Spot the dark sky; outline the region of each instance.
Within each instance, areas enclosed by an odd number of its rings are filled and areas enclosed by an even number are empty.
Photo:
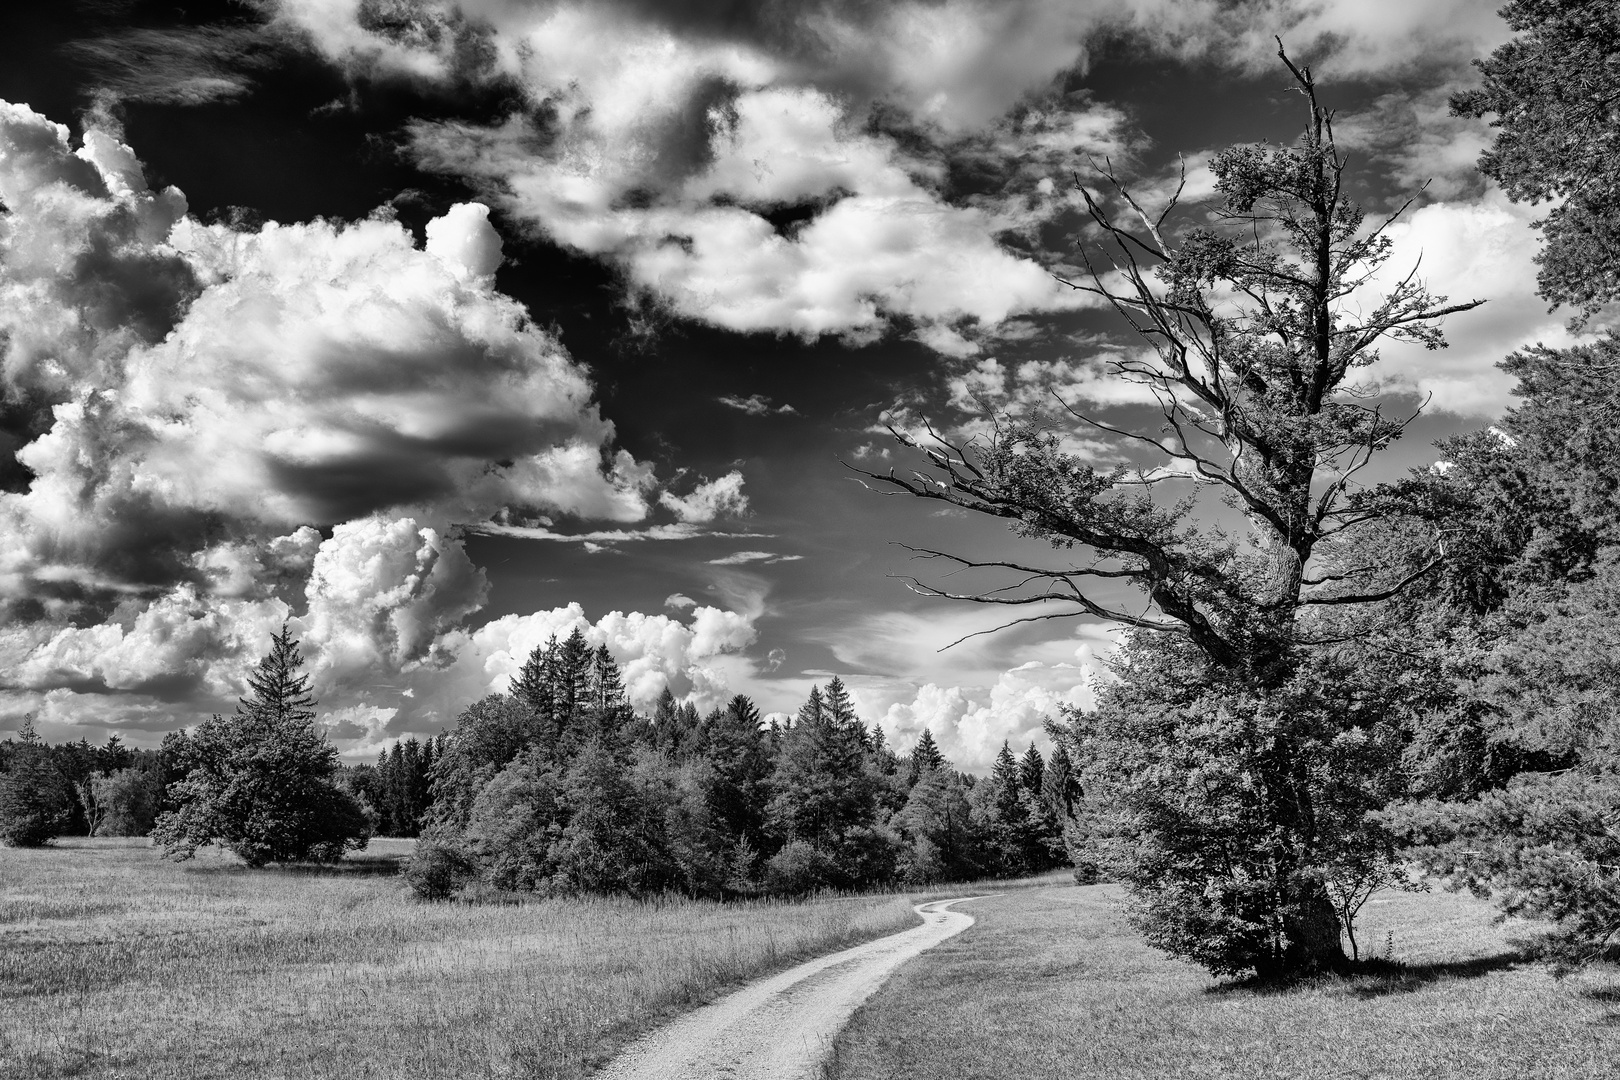
[[[1439,292],[1490,298],[1438,355],[1392,347],[1366,380],[1396,408],[1429,410],[1380,468],[1385,478],[1435,460],[1434,438],[1487,423],[1508,401],[1495,361],[1521,342],[1568,338],[1531,292],[1532,215],[1484,186],[1471,169],[1486,129],[1448,117],[1444,101],[1504,30],[1479,4],[1446,2],[1316,5],[1228,5],[1214,15],[1150,1],[1092,5],[1043,0],[702,4],[296,0],[180,4],[70,0],[0,17],[0,99],[31,108],[0,127],[0,197],[18,225],[1,236],[0,282],[25,299],[6,325],[6,424],[21,455],[4,508],[9,722],[32,710],[49,736],[124,732],[138,744],[228,705],[267,628],[295,621],[341,748],[364,756],[402,733],[435,731],[549,634],[579,625],[614,650],[643,699],[668,685],[708,706],[736,691],[785,711],[833,672],[852,684],[864,714],[905,747],[927,726],[962,765],[984,766],[1004,738],[1027,742],[1059,703],[1083,703],[1110,629],[1060,620],[940,648],[996,614],[912,595],[904,544],[1039,556],[996,525],[863,490],[846,464],[879,469],[902,460],[879,420],[928,418],[965,438],[981,428],[969,390],[999,409],[1049,409],[1053,390],[1128,425],[1145,419],[1098,366],[1127,339],[1049,276],[1073,260],[1074,176],[1106,157],[1142,191],[1161,194],[1183,154],[1192,216],[1208,193],[1207,154],[1232,142],[1291,139],[1303,114],[1268,35],[1318,67],[1365,203],[1379,209],[1432,178],[1395,238]]]

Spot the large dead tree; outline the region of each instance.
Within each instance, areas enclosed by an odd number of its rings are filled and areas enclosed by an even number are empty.
[[[1372,223],[1343,192],[1346,161],[1335,146],[1332,113],[1320,104],[1311,73],[1279,52],[1309,110],[1309,124],[1293,146],[1232,146],[1212,159],[1219,201],[1214,223],[1172,232],[1171,224],[1184,183],[1157,214],[1145,207],[1106,165],[1102,192],[1077,183],[1092,225],[1090,246],[1081,251],[1084,270],[1064,283],[1103,299],[1150,348],[1109,364],[1113,375],[1141,385],[1158,405],[1159,421],[1139,428],[1118,427],[1063,401],[1056,418],[1160,456],[1161,468],[1098,467],[1063,448],[1062,434],[1050,422],[1002,420],[988,437],[963,443],[895,431],[897,439],[927,456],[931,469],[861,473],[876,487],[1008,520],[1016,533],[1084,557],[1045,565],[977,560],[931,549],[914,549],[920,557],[1016,576],[984,589],[959,593],[912,579],[922,593],[1037,610],[1017,622],[1082,615],[1189,637],[1216,666],[1264,676],[1293,652],[1303,609],[1386,600],[1439,565],[1439,541],[1405,566],[1356,566],[1322,556],[1325,542],[1369,520],[1372,511],[1354,501],[1357,474],[1411,422],[1388,415],[1355,388],[1353,373],[1377,359],[1379,343],[1393,340],[1443,348],[1438,320],[1483,302],[1451,304],[1429,292],[1412,272],[1380,291],[1370,281],[1391,256],[1390,227],[1411,203]],[[1218,488],[1248,523],[1247,535],[1233,535],[1217,521],[1197,521],[1197,496],[1166,497],[1165,487],[1190,481]],[[1109,583],[1133,585],[1145,602],[1121,604]]]

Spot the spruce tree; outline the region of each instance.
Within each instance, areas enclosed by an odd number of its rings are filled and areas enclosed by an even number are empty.
[[[531,710],[538,717],[551,718],[554,713],[552,664],[558,644],[554,634],[546,643],[533,649],[518,672],[510,682],[509,694]]]
[[[770,750],[757,707],[745,695],[735,695],[723,710],[715,710],[705,721],[701,737],[702,757],[711,766],[703,788],[705,802],[714,823],[728,848],[744,842],[755,853],[765,846],[764,830],[765,810],[772,767]]]
[[[993,766],[990,782],[992,786],[991,808],[993,813],[992,832],[999,872],[1008,877],[1030,872],[1030,823],[1028,809],[1024,802],[1018,762],[1005,740]]]
[[[177,808],[159,817],[153,836],[172,858],[190,858],[201,845],[219,842],[251,865],[302,860],[339,861],[347,849],[364,846],[370,828],[356,799],[335,783],[340,768],[337,753],[313,724],[315,715],[308,677],[299,672],[303,659],[287,625],[272,637],[272,648],[248,678],[250,693],[241,699],[235,715],[229,721],[217,715],[200,725],[185,747],[186,777],[170,789]]]
[[[893,839],[876,829],[878,778],[865,768],[866,749],[859,730],[836,723],[819,690],[813,688],[796,724],[782,735],[771,783],[773,793],[767,811],[772,830],[785,847],[796,843],[823,868],[824,883],[844,888],[863,885],[893,873]]]
[[[1038,799],[1042,796],[1045,767],[1045,762],[1035,745],[1032,742],[1019,762],[1019,782],[1022,789],[1032,798]]]
[[[17,847],[40,847],[54,837],[66,833],[72,824],[73,799],[69,783],[51,759],[50,751],[34,731],[31,718],[25,719],[19,745],[14,747],[5,772],[0,773],[0,840]]]
[[[911,755],[908,773],[908,786],[916,784],[924,773],[943,768],[946,762],[933,737],[931,731],[925,729]]]

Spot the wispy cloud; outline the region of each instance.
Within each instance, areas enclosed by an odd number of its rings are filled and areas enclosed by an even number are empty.
[[[729,407],[753,416],[763,416],[769,414],[796,415],[797,411],[791,404],[773,406],[770,399],[759,394],[755,394],[745,398],[730,395],[718,397],[716,400]]]
[[[563,532],[544,526],[527,526],[503,524],[495,522],[477,522],[464,527],[466,532],[482,535],[572,543],[590,543],[597,544],[648,541],[676,541],[706,538],[769,538],[774,534],[760,533],[716,531],[707,529],[698,524],[682,522],[660,524],[634,529],[611,529],[572,533]]]
[[[708,560],[708,565],[727,566],[750,564],[768,565],[778,563],[803,560],[803,555],[784,555],[770,552],[749,550],[737,552],[720,558]]]
[[[293,48],[284,31],[275,26],[240,25],[225,26],[156,28],[127,27],[112,35],[82,39],[66,46],[66,53],[85,65],[98,91],[120,100],[169,105],[197,105],[241,97],[252,88],[254,75],[283,61]]]

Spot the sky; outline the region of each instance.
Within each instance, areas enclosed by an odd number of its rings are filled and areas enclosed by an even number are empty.
[[[1042,719],[1091,700],[1118,629],[1068,618],[952,641],[999,625],[998,611],[915,594],[905,577],[947,583],[905,545],[982,555],[1041,554],[994,523],[868,490],[853,470],[908,465],[887,424],[973,437],[996,415],[1049,419],[1059,398],[1127,427],[1147,416],[1105,364],[1134,347],[1119,322],[1057,279],[1077,266],[1079,184],[1108,161],[1144,198],[1162,203],[1185,168],[1188,221],[1208,211],[1210,154],[1231,143],[1292,140],[1305,118],[1271,36],[1316,72],[1360,201],[1376,213],[1415,199],[1391,232],[1400,274],[1416,265],[1434,293],[1488,303],[1446,322],[1447,351],[1388,346],[1362,382],[1395,409],[1424,411],[1368,480],[1434,462],[1436,438],[1486,425],[1512,402],[1498,360],[1521,345],[1575,340],[1533,291],[1537,208],[1511,204],[1473,169],[1489,126],[1448,116],[1447,95],[1475,81],[1470,62],[1507,38],[1491,0],[587,0],[189,0],[62,0],[0,15],[0,736],[31,715],[43,736],[155,746],[165,733],[233,708],[245,676],[284,621],[300,637],[328,736],[349,761],[445,728],[468,703],[504,687],[530,650],[577,627],[620,661],[633,702],[644,709],[666,688],[708,710],[738,692],[784,714],[835,673],[902,752],[927,728],[957,765],[983,771],[1003,742],[1044,744]],[[1072,445],[1103,464],[1130,453],[1088,434]]]

